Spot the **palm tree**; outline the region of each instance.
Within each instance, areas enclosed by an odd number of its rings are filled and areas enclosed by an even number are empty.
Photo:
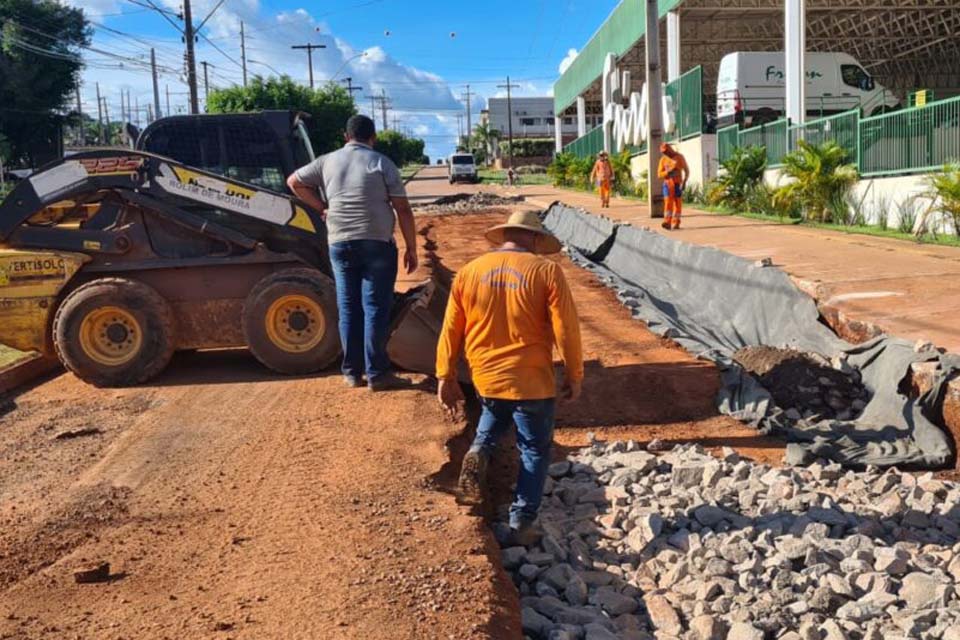
[[[499,131],[491,127],[489,122],[480,122],[474,128],[472,136],[472,143],[483,148],[487,152],[487,157],[492,159],[497,142],[501,135]]]
[[[807,217],[815,221],[831,222],[830,208],[832,204],[842,199],[859,178],[856,166],[849,162],[849,152],[833,140],[829,140],[819,145],[810,144],[804,140],[799,140],[797,149],[784,157],[782,174],[794,180],[777,190],[774,201],[778,204],[797,204]]]

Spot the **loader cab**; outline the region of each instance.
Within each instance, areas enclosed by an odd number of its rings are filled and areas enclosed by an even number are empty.
[[[137,149],[168,157],[188,166],[195,167],[279,193],[289,193],[286,183],[286,177],[300,167],[312,161],[315,156],[303,120],[304,114],[287,111],[265,111],[256,113],[191,115],[167,117],[154,122],[139,135],[136,144]]]

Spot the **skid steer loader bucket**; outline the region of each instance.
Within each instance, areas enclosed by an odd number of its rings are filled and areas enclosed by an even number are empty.
[[[403,370],[431,375],[435,375],[436,352],[439,335],[442,327],[449,291],[446,287],[435,280],[428,280],[403,294],[399,294],[393,311],[391,336],[388,343],[388,354],[394,365]],[[465,364],[461,363],[459,370],[459,377],[462,382],[470,382],[469,372]]]

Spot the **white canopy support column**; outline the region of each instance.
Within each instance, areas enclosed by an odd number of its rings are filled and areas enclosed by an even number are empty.
[[[555,143],[555,150],[557,154],[561,153],[563,149],[562,132],[562,128],[563,118],[559,116],[555,116],[554,121]]]
[[[578,96],[576,101],[577,109],[577,137],[582,137],[587,134],[586,121],[586,99],[582,96]]]
[[[785,0],[785,23],[784,40],[785,62],[785,81],[786,97],[785,108],[786,116],[793,124],[802,124],[805,119],[805,88],[806,84],[805,63],[805,0]]]
[[[666,19],[667,31],[666,29],[667,45],[667,60],[668,82],[671,82],[679,78],[681,74],[681,61],[680,56],[681,48],[680,25],[680,15],[675,10],[667,13]]]

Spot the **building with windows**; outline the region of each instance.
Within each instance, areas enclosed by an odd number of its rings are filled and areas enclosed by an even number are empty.
[[[513,97],[510,101],[513,112],[512,116],[513,138],[554,138],[556,133],[555,128],[554,99],[550,97]],[[489,98],[486,118],[492,128],[500,131],[502,139],[506,139],[508,130],[508,100],[504,98]],[[565,143],[574,140],[577,136],[577,119],[572,115],[561,119],[561,133]],[[602,117],[599,112],[593,115],[596,127],[601,123]]]

